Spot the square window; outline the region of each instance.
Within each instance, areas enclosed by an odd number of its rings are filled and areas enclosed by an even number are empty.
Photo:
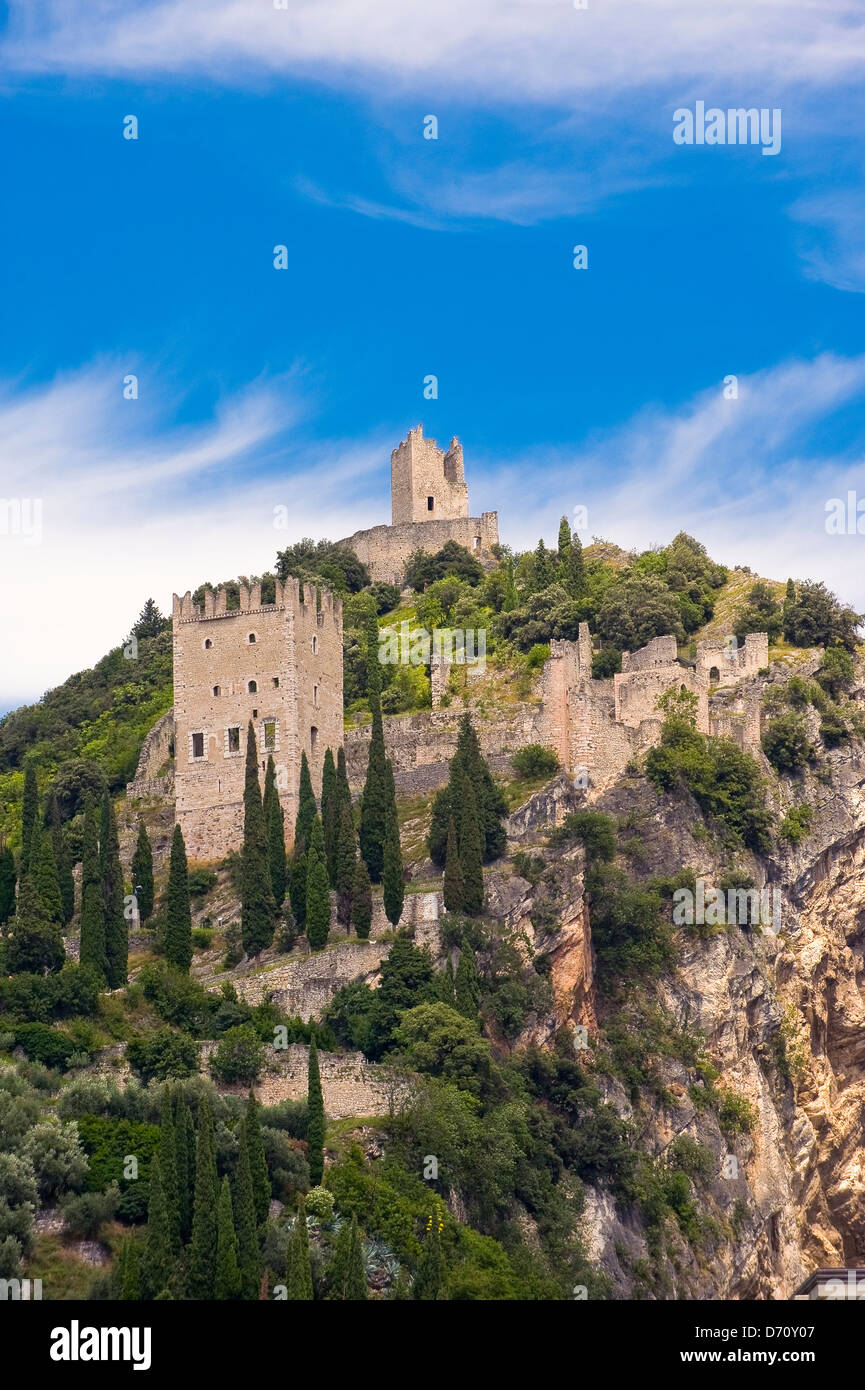
[[[267,751],[275,749],[276,727],[276,720],[265,720],[263,728],[264,734],[264,747]]]
[[[228,752],[240,752],[240,729],[238,725],[227,729],[228,741]]]
[[[276,676],[272,678],[272,682],[273,688],[279,688],[279,678],[280,677]]]
[[[192,735],[192,754],[193,758],[204,758],[204,732],[194,732]]]
[[[427,496],[427,510],[431,512],[434,508],[434,498],[431,496]]]

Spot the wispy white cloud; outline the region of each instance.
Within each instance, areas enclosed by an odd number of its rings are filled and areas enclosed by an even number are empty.
[[[241,0],[99,0],[42,0],[10,0],[10,36],[3,51],[9,67],[26,70],[135,75],[194,72],[220,80],[248,81],[287,73],[322,81],[416,94],[422,89],[481,96],[501,102],[592,102],[599,94],[696,78],[727,78],[749,83],[827,83],[855,78],[865,60],[865,21],[858,0],[730,0],[710,5],[701,0],[605,0],[578,11],[569,0],[378,0],[285,0],[284,7]]]
[[[800,226],[798,241],[800,254],[809,278],[827,283],[844,291],[865,292],[865,194],[859,189],[839,189],[801,198],[790,209],[790,215]]]

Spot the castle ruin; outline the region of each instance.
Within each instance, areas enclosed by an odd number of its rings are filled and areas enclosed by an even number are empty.
[[[320,789],[324,755],[328,746],[336,753],[343,740],[342,605],[330,592],[308,585],[290,577],[282,584],[277,579],[275,603],[262,604],[260,584],[240,586],[240,608],[228,610],[225,589],[205,590],[203,607],[194,606],[190,592],[173,598],[174,727],[176,821],[181,827],[189,855],[204,859],[220,858],[242,844],[245,767],[248,722],[254,723],[262,787],[269,754],[274,756],[280,801],[285,812],[287,844],[291,844],[297,811],[301,756],[306,751],[314,788]]]
[[[480,518],[470,516],[462,447],[454,437],[446,452],[439,448],[435,440],[423,437],[422,425],[418,425],[391,453],[391,473],[392,523],[357,532],[338,543],[353,551],[369,571],[373,581],[402,584],[407,561],[418,548],[435,553],[448,541],[456,541],[482,561],[490,559],[493,546],[498,544],[497,512],[484,512]]]

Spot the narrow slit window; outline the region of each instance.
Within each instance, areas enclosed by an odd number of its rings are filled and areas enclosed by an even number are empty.
[[[316,726],[311,726],[310,733],[310,744],[311,752],[315,754],[318,738],[318,730]]]
[[[218,685],[213,687],[213,696],[218,698],[221,694],[221,690]]]
[[[427,510],[431,512],[434,508],[434,498],[431,496],[427,496]]]
[[[279,678],[280,677],[276,676],[272,678],[272,682],[273,688],[279,688]]]

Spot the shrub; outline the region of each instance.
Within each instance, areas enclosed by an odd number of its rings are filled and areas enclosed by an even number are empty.
[[[133,1039],[127,1046],[127,1057],[131,1065],[146,1081],[185,1077],[194,1074],[198,1069],[199,1059],[197,1046],[193,1040],[172,1028],[164,1027],[149,1037]]]
[[[592,656],[591,673],[593,679],[602,679],[610,677],[621,672],[621,660],[622,654],[620,648],[607,646],[602,648]]]
[[[519,777],[529,780],[534,780],[542,777],[549,778],[555,775],[559,768],[559,761],[554,751],[540,744],[530,744],[518,750],[512,755],[511,762]]]
[[[240,924],[236,921],[230,923],[226,929],[225,934],[226,949],[223,961],[224,968],[231,969],[242,961],[244,956],[242,941],[242,932]]]
[[[305,1209],[307,1214],[313,1217],[323,1225],[329,1224],[333,1217],[334,1207],[334,1195],[322,1186],[313,1187],[305,1196]]]
[[[68,1194],[61,1200],[60,1209],[64,1218],[65,1232],[74,1239],[97,1240],[105,1223],[113,1220],[119,1203],[120,1195],[117,1185],[113,1184],[104,1192],[91,1191],[78,1194]]]
[[[264,1067],[264,1049],[254,1028],[249,1025],[242,1025],[228,1030],[220,1041],[217,1049],[210,1061],[210,1072],[218,1079],[226,1083],[239,1082],[249,1086],[259,1077]]]
[[[197,927],[192,930],[191,939],[194,947],[201,949],[207,949],[211,946],[212,940],[212,931],[203,927]]]
[[[17,1024],[14,1029],[16,1047],[20,1046],[29,1059],[41,1062],[47,1066],[65,1068],[69,1058],[76,1050],[75,1043],[68,1033],[62,1030],[54,1030],[41,1022]]]
[[[814,751],[809,739],[805,721],[801,714],[789,712],[769,721],[764,729],[761,742],[764,753],[778,775],[797,772],[814,759]]]
[[[548,836],[548,843],[553,846],[567,845],[579,840],[583,845],[588,862],[600,861],[609,862],[615,858],[617,847],[617,834],[615,822],[611,816],[595,811],[568,812],[561,826],[553,829]]]
[[[217,874],[211,870],[200,866],[188,870],[188,888],[190,897],[203,897],[217,885]]]
[[[799,844],[807,835],[813,822],[813,808],[805,802],[790,808],[780,824],[778,833],[779,839],[784,840],[794,846]]]

